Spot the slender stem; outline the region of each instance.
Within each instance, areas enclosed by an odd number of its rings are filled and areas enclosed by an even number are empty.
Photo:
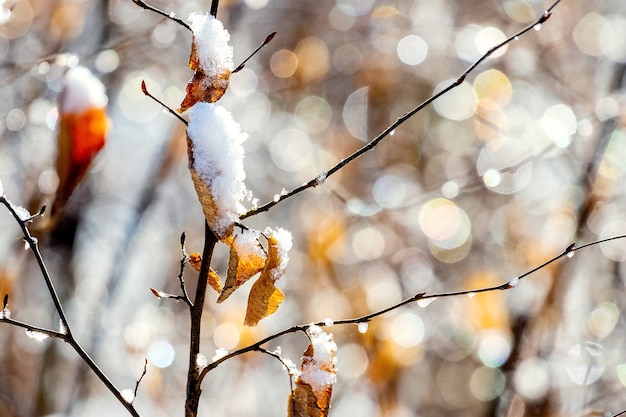
[[[352,154],[342,160],[330,169],[322,173],[316,177],[286,193],[282,194],[278,198],[267,203],[261,206],[250,210],[240,217],[243,219],[267,211],[272,207],[284,200],[297,194],[309,188],[316,187],[322,184],[326,178],[336,173],[346,165],[374,148],[386,137],[390,135],[393,131],[417,113],[440,97],[446,94],[453,89],[461,85],[467,76],[479,65],[495,52],[549,19],[552,11],[561,0],[557,0],[543,12],[541,16],[532,23],[526,27],[490,49],[486,52],[473,63],[453,82],[441,91],[435,94],[417,106],[400,117],[377,136],[364,146]]]
[[[60,339],[66,341],[67,337],[67,334],[56,331],[35,326],[16,320],[10,318],[0,317],[0,323],[4,323],[20,327],[28,331],[35,333],[40,333],[49,337],[54,338]]]
[[[205,221],[205,239],[202,262],[197,284],[195,297],[193,305],[190,309],[191,321],[190,337],[189,362],[185,411],[185,417],[197,417],[198,413],[198,409],[201,392],[201,369],[197,362],[197,358],[200,351],[201,324],[208,278],[213,251],[218,240]]]
[[[216,360],[203,369],[201,375],[201,379],[205,377],[208,373],[222,363],[236,356],[253,351],[262,351],[261,345],[285,335],[299,331],[305,331],[312,324],[322,327],[351,324],[366,323],[377,317],[404,306],[420,300],[453,297],[502,290],[510,290],[516,287],[519,281],[558,260],[580,250],[606,242],[621,239],[626,239],[626,235],[619,235],[591,242],[580,246],[576,246],[572,243],[560,253],[536,267],[502,284],[493,286],[466,290],[449,292],[428,294],[424,292],[416,294],[400,302],[375,312],[358,317],[339,320],[334,320],[330,325],[326,320],[304,325],[295,325],[267,337],[255,343],[230,353],[221,358]]]
[[[217,11],[219,4],[219,0],[212,0],[211,8],[210,10],[210,14],[215,17],[217,16]]]
[[[272,41],[272,40],[275,36],[277,32],[275,31],[274,31],[266,37],[262,44],[257,47],[247,58],[232,71],[232,73],[235,73],[240,71],[244,68],[246,63],[262,48],[270,42]]]
[[[141,85],[142,92],[147,96],[159,104],[170,113],[180,120],[183,124],[188,125],[188,122],[181,116],[175,111],[166,105],[160,100],[153,95],[148,91],[144,80],[142,80]]]
[[[62,339],[72,347],[81,358],[91,369],[101,381],[127,410],[133,417],[139,417],[139,413],[135,410],[134,406],[125,400],[120,391],[104,373],[82,347],[78,342],[73,335],[67,318],[50,275],[40,252],[37,239],[32,236],[27,225],[30,219],[22,219],[16,210],[15,206],[3,196],[0,196],[0,202],[6,206],[21,228],[23,236],[25,240],[35,257],[57,312],[60,318],[61,324],[65,330]],[[44,331],[43,333],[49,334]]]
[[[141,0],[130,0],[135,4],[140,7],[158,14],[171,20],[182,26],[191,32],[190,26],[186,22],[179,18],[176,18],[172,13],[168,13],[148,4]]]

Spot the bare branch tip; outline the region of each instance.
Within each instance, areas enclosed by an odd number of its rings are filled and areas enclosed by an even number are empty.
[[[273,31],[275,32],[270,33],[266,38],[263,44],[264,45],[266,45],[273,40],[277,33],[277,31]]]

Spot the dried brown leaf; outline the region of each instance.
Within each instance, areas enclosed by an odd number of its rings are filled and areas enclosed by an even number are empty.
[[[226,281],[217,302],[220,303],[227,299],[233,292],[253,276],[263,270],[266,259],[262,256],[263,252],[261,246],[256,242],[256,248],[252,248],[246,244],[241,244],[243,233],[241,235],[237,235],[232,241],[230,252],[229,264]],[[226,243],[230,240],[224,240]]]
[[[192,43],[192,50],[190,55],[189,66],[195,72],[192,78],[188,83],[186,89],[186,95],[181,104],[179,112],[183,112],[191,107],[198,102],[205,102],[214,103],[222,97],[228,87],[229,79],[231,73],[229,69],[224,69],[220,74],[206,74],[200,63],[197,52],[196,40],[194,36]]]

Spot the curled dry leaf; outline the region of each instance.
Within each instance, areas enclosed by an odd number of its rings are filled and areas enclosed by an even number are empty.
[[[203,13],[193,13],[189,17],[193,34],[192,46],[188,67],[194,71],[194,75],[187,85],[186,90],[186,95],[178,111],[182,112],[190,108],[199,102],[213,103],[220,99],[227,89],[232,68],[232,48],[228,44],[230,35],[221,22],[209,14]]]
[[[194,68],[192,65],[194,48],[193,49],[189,67],[195,70],[193,77],[186,86],[186,95],[181,104],[181,106],[177,111],[184,112],[198,102],[203,102],[214,103],[222,97],[228,86],[230,74],[230,69],[214,76],[208,75],[200,68]]]
[[[252,286],[249,296],[247,306],[246,316],[243,323],[248,326],[256,326],[260,320],[274,313],[278,308],[284,299],[284,295],[275,285],[275,281],[284,275],[286,266],[288,259],[287,251],[291,248],[291,234],[283,229],[278,228],[278,231],[266,230],[268,237],[268,254],[266,262],[260,277]]]
[[[218,304],[227,299],[232,293],[244,283],[264,268],[266,257],[265,253],[258,241],[258,232],[250,229],[247,229],[236,235],[232,241],[230,252],[229,264],[226,281],[223,290],[218,299]]]
[[[221,280],[217,272],[210,268],[209,273],[207,280],[208,284],[217,292],[221,294],[223,287]],[[201,268],[202,260],[202,255],[198,252],[194,252],[189,255],[188,262],[192,267],[195,271],[199,272]]]
[[[202,255],[198,252],[194,252],[189,255],[188,261],[189,263],[195,271],[199,272],[201,267],[202,259]]]
[[[274,313],[278,308],[284,299],[284,295],[274,284],[274,280],[270,278],[268,273],[264,270],[260,277],[253,285],[249,295],[246,314],[244,321],[244,325],[249,326],[256,326],[260,320]]]
[[[332,335],[324,332],[317,326],[311,325],[307,331],[310,338],[310,343],[303,355],[300,375],[296,378],[296,387],[289,399],[288,412],[288,417],[326,417],[329,411],[332,392],[332,386],[336,381],[336,360],[335,355],[337,347],[333,340]]]

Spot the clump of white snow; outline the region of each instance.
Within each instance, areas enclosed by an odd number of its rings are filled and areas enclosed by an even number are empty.
[[[94,108],[102,108],[106,107],[108,100],[104,86],[100,80],[88,69],[82,66],[78,66],[68,70],[63,78],[65,84],[61,98],[60,105],[60,112],[64,113],[81,114],[87,110]]]
[[[331,334],[324,332],[319,326],[311,325],[307,330],[310,339],[313,352],[311,356],[307,356],[303,357],[301,372],[299,376],[300,380],[310,385],[313,391],[317,396],[330,386],[336,382],[336,366],[337,360],[335,356],[337,349],[336,345]]]
[[[264,232],[264,233],[268,238],[273,237],[277,242],[278,259],[280,259],[280,263],[277,267],[272,269],[271,273],[271,277],[275,280],[284,275],[289,261],[289,257],[288,253],[292,246],[292,235],[288,230],[281,228],[274,229],[267,227]]]
[[[244,151],[242,144],[248,136],[234,119],[229,111],[217,104],[198,102],[188,111],[189,119],[187,134],[190,142],[189,149],[190,167],[196,188],[209,224],[218,237],[223,237],[229,233],[233,224],[245,210],[242,202],[249,193],[244,183],[246,176],[243,163]],[[208,190],[211,196],[205,196]],[[210,205],[207,199],[212,200]]]
[[[228,45],[230,39],[230,35],[221,22],[209,13],[203,12],[194,12],[189,15],[188,19],[193,33],[196,49],[197,56],[200,64],[205,74],[210,75],[218,75],[224,72],[225,70],[232,71],[233,67],[233,47]]]
[[[244,259],[265,258],[265,253],[260,245],[258,240],[260,233],[259,231],[251,229],[245,229],[240,233],[236,234],[234,238],[233,245],[237,248],[237,253],[240,259]]]

